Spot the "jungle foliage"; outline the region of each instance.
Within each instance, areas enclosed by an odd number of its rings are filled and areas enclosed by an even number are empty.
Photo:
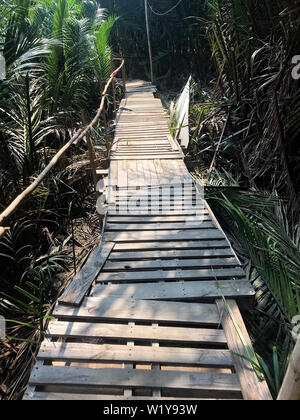
[[[6,63],[6,78],[0,82],[0,213],[43,170],[57,151],[93,116],[100,103],[102,87],[112,72],[113,58],[108,39],[117,17],[107,15],[95,0],[14,0],[0,2],[0,52]],[[71,268],[72,255],[70,243],[77,244],[73,232],[73,219],[85,217],[85,202],[94,189],[87,158],[87,146],[84,140],[81,144],[74,145],[40,186],[6,224],[11,228],[0,240],[0,312],[7,320],[7,340],[0,349],[0,398],[19,398],[24,388],[36,348],[43,337],[47,315],[62,286],[61,273]],[[90,133],[99,152],[98,159],[100,165],[105,149],[103,119]],[[107,117],[111,117],[112,107],[108,97]],[[72,235],[68,226],[72,223]]]

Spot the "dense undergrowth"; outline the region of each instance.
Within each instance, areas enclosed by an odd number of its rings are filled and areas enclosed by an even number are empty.
[[[208,185],[234,187],[212,192],[208,197],[209,201],[219,220],[225,228],[245,266],[246,272],[256,291],[256,304],[252,311],[246,314],[247,324],[257,351],[263,359],[265,374],[274,397],[278,394],[294,343],[292,338],[293,318],[300,313],[300,303],[299,192],[299,166],[300,160],[298,115],[300,107],[299,83],[293,72],[294,61],[293,57],[299,53],[300,6],[298,1],[284,2],[276,1],[270,6],[269,2],[210,0],[207,4],[206,13],[198,19],[201,26],[205,24],[217,78],[208,86],[196,81],[192,87],[191,124],[191,141],[188,153],[196,177],[200,177]]]
[[[107,40],[116,18],[107,14],[96,1],[58,0],[15,0],[10,2],[0,2],[0,50],[6,61],[6,78],[0,82],[0,213],[43,170],[57,151],[83,126],[93,117],[100,103],[102,90],[114,67],[112,52]],[[0,240],[0,315],[5,316],[7,327],[7,340],[1,342],[0,355],[0,398],[17,399],[22,396],[38,344],[43,339],[44,329],[52,305],[75,271],[95,245],[95,239],[99,233],[100,224],[95,207],[96,198],[89,160],[86,140],[71,147],[51,173],[4,225],[11,227]],[[104,122],[113,119],[112,94],[110,90],[105,113],[90,134],[97,150],[97,166],[105,166],[106,148]],[[121,97],[121,89],[117,83],[117,96]]]

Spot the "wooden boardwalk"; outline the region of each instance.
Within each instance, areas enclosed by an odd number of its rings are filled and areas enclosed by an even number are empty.
[[[236,354],[245,355],[245,346],[242,342],[241,333],[247,345],[252,346],[237,303],[250,306],[254,292],[229,242],[203,197],[199,188],[192,180],[185,166],[180,146],[169,134],[168,119],[159,99],[154,98],[152,85],[138,81],[128,83],[126,97],[121,104],[117,119],[116,135],[110,156],[110,164],[106,192],[108,206],[105,221],[103,238],[84,267],[61,297],[53,312],[54,320],[50,321],[46,340],[42,343],[24,399],[98,399],[120,400],[143,399],[271,399],[266,383],[260,380],[250,364]]]

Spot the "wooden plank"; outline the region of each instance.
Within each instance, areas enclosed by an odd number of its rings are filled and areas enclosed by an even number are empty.
[[[191,223],[199,223],[199,220],[207,221],[211,220],[210,216],[204,213],[200,217],[180,216],[166,216],[162,217],[156,216],[140,216],[142,217],[134,216],[109,216],[107,220],[108,224],[109,223],[128,224],[126,223],[155,224],[157,223],[162,224],[168,224],[173,222],[176,223],[182,222]]]
[[[111,242],[133,242],[156,241],[171,241],[202,240],[216,239],[218,238],[222,239],[225,236],[217,229],[196,229],[194,230],[176,230],[172,231],[166,230],[154,231],[134,232],[136,231],[128,232],[107,232],[105,237],[106,241]]]
[[[85,295],[103,266],[114,246],[114,243],[110,242],[106,242],[100,245],[94,250],[81,270],[74,277],[71,283],[67,288],[64,293],[60,296],[58,300],[59,302],[75,306],[80,304]]]
[[[255,294],[254,290],[247,280],[244,279],[240,280],[216,281],[199,281],[189,282],[185,281],[175,282],[159,282],[153,288],[153,283],[106,285],[101,285],[97,284],[92,291],[92,297],[103,297],[107,296],[114,297],[121,297],[124,299],[133,298],[139,300],[184,300],[184,301],[200,299],[213,299],[225,297],[228,298],[252,298]]]
[[[164,270],[125,272],[103,272],[98,275],[96,282],[136,282],[159,281],[192,280],[203,280],[216,279],[220,280],[240,278],[244,278],[246,273],[240,268],[221,269],[219,268],[198,268],[200,269],[188,270],[189,269],[181,270],[180,269],[174,270]]]
[[[176,258],[185,259],[195,258],[218,257],[233,257],[230,247],[226,248],[217,249],[211,248],[212,249],[183,250],[173,250],[175,249],[166,250],[154,251],[156,250],[148,251],[137,251],[139,250],[128,252],[125,251],[121,252],[111,252],[109,259],[111,261],[132,261],[140,260],[149,259],[147,260],[156,259],[178,259]]]
[[[149,396],[126,396],[122,395],[94,394],[90,394],[58,392],[36,392],[29,398],[23,398],[23,400],[33,400],[38,401],[43,400],[54,401],[58,400],[73,401],[83,400],[90,401],[88,400],[97,401],[103,401],[101,400],[110,401],[120,401],[118,400],[127,401],[143,401],[147,400],[152,401],[157,401],[162,399],[161,397]],[[163,400],[172,401],[178,401],[178,397],[165,397],[164,395]],[[202,398],[182,398],[181,396],[180,400],[184,401],[185,400],[195,400],[199,401]],[[217,398],[206,398],[202,400],[220,400]]]
[[[124,161],[119,161],[118,164],[118,188],[122,186],[124,186],[128,187],[128,182],[127,169],[126,162]]]
[[[189,208],[191,209],[185,209],[187,208],[182,209],[182,206],[175,206],[170,209],[164,209],[164,207],[153,207],[148,206],[139,208],[139,210],[130,210],[130,212],[126,206],[117,206],[114,204],[109,206],[109,215],[122,216],[163,216],[163,215],[170,216],[176,216],[187,215],[192,216],[192,215],[196,216],[202,212],[201,208],[197,209]]]
[[[167,151],[171,151],[170,147],[167,145],[159,144],[155,146],[150,146],[146,144],[141,144],[136,146],[128,145],[124,144],[122,147],[122,144],[119,144],[117,150],[119,152],[126,153],[145,152],[149,153],[152,152],[157,152],[158,149],[165,152]]]
[[[127,195],[133,195],[138,194],[141,196],[147,196],[151,194],[154,197],[169,197],[167,196],[176,197],[183,195],[189,197],[198,198],[195,190],[192,185],[185,186],[181,183],[177,185],[169,185],[168,188],[164,184],[160,184],[156,186],[145,187],[139,188],[141,189],[135,188],[130,188],[126,191],[120,190],[117,195],[120,200],[125,199]],[[209,213],[206,208],[205,201],[203,201],[205,210],[208,215]],[[158,178],[163,181],[165,178]]]
[[[119,155],[110,155],[110,160],[112,161],[117,160],[121,161],[122,160],[134,160],[138,159],[147,160],[151,160],[155,159],[160,158],[168,160],[175,159],[179,159],[177,158],[181,156],[180,155],[175,153],[171,154],[167,154],[157,153],[158,154],[148,155],[142,154],[138,156],[134,155],[123,156]]]
[[[288,368],[285,375],[277,400],[285,400],[283,401],[291,400],[295,401],[300,399],[300,338],[299,335],[292,353],[290,357]]]
[[[197,197],[192,193],[185,191],[181,192],[179,191],[173,195],[171,191],[166,190],[159,194],[159,192],[152,188],[148,190],[142,188],[141,193],[137,190],[134,192],[128,192],[128,196],[116,194],[116,204],[125,206],[129,201],[133,200],[140,200],[140,205],[143,206],[154,205],[152,206],[170,205],[170,207],[175,206],[182,206],[182,208],[193,206],[197,204]],[[203,209],[201,213],[205,212],[207,214],[205,207],[202,204],[202,209]],[[211,217],[208,219],[212,221]]]
[[[127,162],[127,168],[128,184],[129,186],[136,183],[138,179],[137,174],[137,161],[130,161],[132,162]]]
[[[147,242],[123,243],[119,243],[115,244],[114,251],[130,251],[143,250],[147,251],[152,250],[173,250],[187,250],[213,248],[219,249],[224,248],[228,248],[228,244],[224,237],[220,240],[202,240],[174,242],[170,241],[157,242],[151,241]]]
[[[56,304],[52,315],[61,319],[70,318],[74,319],[101,320],[117,320],[132,321],[167,322],[172,324],[187,323],[218,325],[220,320],[218,312],[214,304],[199,304],[175,302],[144,301],[131,299],[127,301],[116,298],[92,298],[90,297],[85,299],[79,308]]]
[[[187,268],[196,268],[225,267],[234,267],[239,266],[239,263],[234,256],[228,258],[217,258],[185,259],[169,259],[159,260],[161,259],[148,260],[138,261],[140,260],[118,261],[107,261],[104,266],[102,270],[103,274],[105,272],[127,270],[136,270],[159,269],[169,269],[176,268],[174,269]]]
[[[216,303],[221,317],[221,321],[227,338],[229,349],[232,351],[235,369],[240,383],[244,399],[247,400],[272,400],[272,398],[268,388],[266,382],[259,379],[251,364],[238,355],[243,355],[247,357],[247,352],[235,325],[238,325],[244,340],[250,348],[252,348],[252,344],[238,307],[234,300],[227,300],[227,304],[226,306],[222,300],[218,300]]]
[[[202,391],[206,391],[240,395],[240,387],[235,374],[214,373],[204,372],[159,371],[109,368],[103,369],[93,369],[73,366],[69,367],[55,366],[43,366],[39,368],[34,368],[30,378],[30,383],[34,385],[53,385],[58,388],[63,385],[73,387],[77,385],[85,387],[87,392],[90,388],[97,387],[133,388],[136,389],[141,388],[177,390],[198,391],[200,395]]]
[[[55,320],[49,322],[48,327],[46,331],[46,335],[55,338],[69,338],[82,340],[91,339],[111,339],[127,341],[131,340],[139,342],[151,341],[155,340],[158,342],[172,345],[176,344],[186,346],[190,343],[202,345],[205,344],[213,348],[226,346],[226,338],[223,330],[219,329],[180,327],[161,326],[153,327],[153,325],[138,325],[130,326],[126,324],[121,324],[74,322],[68,322]]]
[[[166,365],[181,366],[190,366],[228,368],[233,366],[232,358],[229,350],[219,349],[202,349],[162,347],[163,348],[154,348],[150,346],[117,345],[105,344],[67,343],[52,342],[45,340],[41,345],[37,358],[39,360],[57,361],[87,363],[112,363],[116,362],[121,363],[139,363],[144,364],[157,363]]]
[[[109,172],[109,169],[97,169],[96,172],[97,175],[103,176],[107,176]]]
[[[151,201],[152,206],[170,205],[170,207],[185,209],[193,208],[195,210],[204,212],[208,214],[205,206],[205,202],[198,196],[194,194],[194,192],[187,189],[183,190],[181,188],[163,185],[160,191],[158,184],[153,185],[149,184],[143,184],[139,182],[135,185],[131,185],[126,191],[125,189],[119,190],[116,196],[119,205],[126,205],[126,202],[136,197],[141,199],[145,207],[149,205],[148,201]],[[163,179],[158,179],[158,181],[168,182],[169,178],[165,178]],[[178,179],[179,183],[180,179]]]
[[[207,229],[211,229],[215,227],[214,223],[210,221],[195,221],[193,222],[185,222],[175,223],[177,222],[169,223],[160,223],[158,222],[154,224],[152,223],[139,224],[131,223],[127,224],[125,223],[119,224],[121,223],[107,223],[106,230],[111,232],[116,231],[116,232],[121,231],[141,231],[146,232],[144,231],[169,230],[189,230],[200,229],[198,230]],[[134,203],[134,201],[131,202]]]

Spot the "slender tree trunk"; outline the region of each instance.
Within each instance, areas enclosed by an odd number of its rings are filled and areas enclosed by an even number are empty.
[[[149,19],[148,16],[148,7],[147,0],[144,0],[145,8],[146,29],[147,31],[148,49],[149,53],[150,69],[151,82],[154,83],[153,66],[152,53],[150,37]]]

